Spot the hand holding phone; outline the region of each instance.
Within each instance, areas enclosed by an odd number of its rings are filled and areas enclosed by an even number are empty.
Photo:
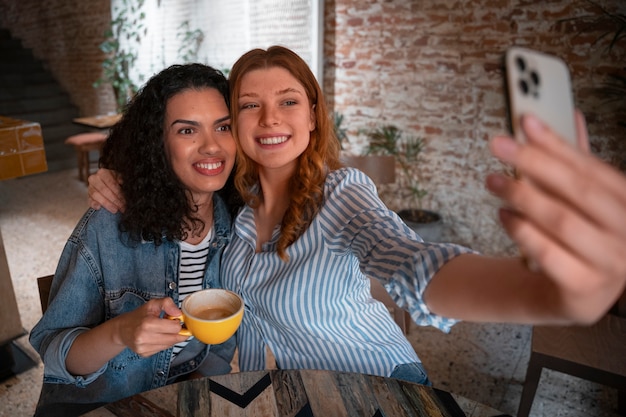
[[[569,71],[565,63],[560,58],[537,51],[520,47],[510,47],[505,54],[506,86],[510,125],[513,135],[517,141],[522,143],[526,142],[526,136],[522,126],[522,117],[527,114],[533,114],[552,130],[565,140],[574,146],[578,145],[574,105]],[[532,270],[537,270],[538,266],[521,251],[525,261]],[[515,172],[518,177],[520,172]]]

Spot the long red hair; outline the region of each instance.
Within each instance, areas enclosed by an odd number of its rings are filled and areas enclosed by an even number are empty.
[[[281,222],[281,234],[278,241],[278,254],[283,260],[287,260],[286,248],[298,239],[307,229],[323,203],[323,188],[328,172],[340,168],[339,154],[340,146],[333,129],[321,88],[305,61],[292,51],[284,47],[272,46],[266,50],[260,49],[251,50],[238,59],[232,68],[229,77],[231,92],[231,117],[234,122],[232,127],[234,136],[238,139],[237,122],[239,110],[238,103],[242,77],[250,71],[275,67],[285,68],[303,86],[315,114],[315,129],[311,132],[309,146],[298,158],[296,170],[289,185],[290,204]],[[255,162],[244,154],[237,139],[238,152],[235,185],[246,203],[255,209],[261,203],[263,195],[259,187],[255,187],[259,183],[258,168]]]

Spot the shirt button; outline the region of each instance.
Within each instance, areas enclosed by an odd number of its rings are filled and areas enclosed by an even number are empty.
[[[193,367],[193,365],[194,367],[196,363],[195,360],[191,360],[189,363],[189,365]]]
[[[170,282],[168,286],[170,290],[175,290],[177,286],[178,285],[174,282]]]
[[[165,375],[165,372],[161,370],[160,370],[158,371],[157,372],[157,376],[161,377]]]

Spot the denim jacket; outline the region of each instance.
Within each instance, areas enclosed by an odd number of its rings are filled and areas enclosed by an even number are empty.
[[[234,353],[234,339],[212,347],[210,355],[208,346],[197,348],[198,354],[170,369],[172,347],[144,359],[128,347],[93,374],[81,376],[70,375],[65,366],[65,359],[72,344],[78,335],[112,318],[135,309],[152,298],[171,297],[178,304],[178,287],[180,248],[179,243],[165,240],[159,247],[153,243],[130,241],[128,234],[119,231],[120,215],[103,210],[94,211],[90,209],[84,215],[70,237],[62,253],[52,284],[48,308],[30,334],[30,342],[39,353],[44,363],[44,384],[38,406],[38,412],[55,403],[66,404],[65,415],[69,412],[73,404],[83,403],[99,405],[165,385],[176,377],[194,371],[207,356],[216,355],[228,364]],[[203,284],[204,288],[221,287],[219,276],[222,251],[230,239],[230,216],[220,196],[214,195],[214,224]],[[53,413],[40,412],[47,416]]]

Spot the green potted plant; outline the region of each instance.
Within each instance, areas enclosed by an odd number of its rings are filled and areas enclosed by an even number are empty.
[[[343,149],[343,145],[346,140],[347,142],[347,129],[343,127],[344,115],[338,112],[334,111],[333,110],[332,115],[333,127],[335,135],[339,142],[341,149]]]
[[[407,207],[402,209],[397,212],[406,224],[414,230],[426,241],[440,241],[443,227],[442,217],[439,213],[423,208],[423,199],[428,193],[421,183],[420,171],[422,160],[422,153],[424,149],[424,138],[412,136],[403,137],[403,132],[394,125],[385,125],[365,132],[369,140],[369,144],[366,153],[370,155],[385,155],[393,157],[396,165],[401,170],[396,183],[398,190],[398,195],[407,203]]]
[[[138,89],[137,84],[131,79],[130,72],[136,62],[138,55],[136,48],[121,45],[120,39],[133,40],[139,42],[141,36],[145,36],[147,29],[143,23],[145,15],[141,10],[145,0],[124,0],[121,8],[117,11],[117,15],[111,22],[104,35],[105,39],[99,46],[100,50],[107,55],[102,64],[103,71],[101,76],[94,84],[95,89],[105,83],[111,84],[116,100],[116,109],[118,113],[122,111],[127,102],[134,96]]]

